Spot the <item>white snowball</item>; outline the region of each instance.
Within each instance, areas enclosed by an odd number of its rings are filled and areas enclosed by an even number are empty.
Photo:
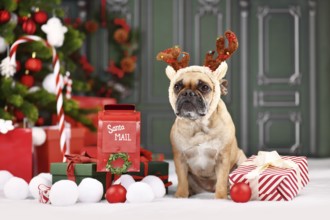
[[[40,176],[36,176],[32,178],[29,184],[29,189],[31,194],[35,199],[39,199],[40,195],[39,197],[39,188],[38,188],[40,184],[46,185],[46,186],[50,187],[52,182],[47,179]]]
[[[4,170],[0,170],[0,190],[3,190],[5,184],[9,179],[13,177],[13,175],[8,171]]]
[[[66,206],[73,205],[77,202],[79,193],[77,184],[75,182],[68,180],[60,180],[53,185],[50,191],[49,196],[50,203],[55,206]]]
[[[152,175],[148,175],[142,179],[142,182],[144,182],[151,186],[152,189],[155,194],[156,199],[157,198],[160,198],[164,196],[166,193],[166,191],[165,186],[163,182],[159,177]]]
[[[41,173],[37,175],[46,179],[50,182],[52,183],[52,174],[50,173]]]
[[[121,175],[120,178],[119,178],[113,183],[116,184],[120,184],[126,188],[127,191],[129,187],[134,183],[135,183],[135,181],[132,176],[131,176],[127,174],[123,174],[125,175]]]
[[[127,191],[126,197],[128,202],[134,203],[151,202],[155,197],[155,195],[152,189],[147,183],[141,182],[136,182],[132,184]]]
[[[42,87],[47,91],[50,93],[56,94],[56,79],[54,74],[52,73],[51,73],[47,75],[44,79],[42,83]],[[63,83],[63,78],[61,74],[60,76],[60,83],[64,84]]]
[[[24,179],[16,177],[13,177],[9,179],[4,186],[4,193],[5,197],[9,199],[22,200],[27,198],[29,193],[29,189],[28,184]]]
[[[93,178],[84,178],[81,182],[78,187],[79,194],[78,199],[80,202],[89,203],[95,203],[99,202],[102,198],[104,192],[103,190],[103,186],[101,182]]]
[[[33,127],[32,130],[32,135],[33,145],[36,146],[40,146],[45,143],[46,139],[46,134],[45,130],[39,127]]]

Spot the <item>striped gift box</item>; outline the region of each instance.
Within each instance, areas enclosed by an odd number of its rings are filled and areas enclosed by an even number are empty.
[[[265,201],[289,201],[293,199],[299,192],[301,188],[306,186],[309,181],[308,172],[308,166],[306,157],[290,156],[281,156],[281,159],[286,160],[290,160],[297,164],[300,172],[300,178],[298,178],[297,173],[295,169],[281,168],[270,166],[263,170],[256,181],[247,180],[246,175],[258,167],[254,165],[241,165],[229,175],[229,181],[231,186],[235,183],[244,182],[250,185],[252,191],[252,199],[255,199]],[[249,158],[248,157],[247,162],[250,162],[254,160],[256,156],[253,156]],[[256,192],[254,196],[254,192]]]

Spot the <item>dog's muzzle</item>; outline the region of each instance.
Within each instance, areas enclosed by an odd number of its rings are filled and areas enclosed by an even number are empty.
[[[193,120],[195,120],[206,115],[207,111],[206,103],[202,95],[199,94],[190,89],[181,92],[178,97],[176,104],[176,115],[182,117],[187,118]]]

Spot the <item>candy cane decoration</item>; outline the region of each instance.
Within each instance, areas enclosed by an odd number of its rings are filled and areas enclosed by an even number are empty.
[[[58,119],[58,123],[60,135],[60,145],[61,151],[63,155],[63,159],[65,158],[64,155],[69,152],[67,152],[67,150],[65,142],[66,139],[64,129],[65,121],[64,121],[63,98],[62,92],[63,86],[63,82],[60,78],[60,64],[58,56],[56,52],[56,49],[43,39],[41,37],[33,35],[28,35],[21,37],[16,41],[13,44],[10,49],[9,55],[10,63],[11,65],[15,65],[16,67],[16,53],[17,49],[20,44],[30,42],[39,41],[45,44],[45,46],[46,46],[52,50],[52,54],[53,58],[52,60],[53,68],[53,73],[55,76],[56,82],[56,98],[57,104],[56,106]]]
[[[66,97],[67,99],[71,99],[72,83],[72,79],[70,79],[70,72],[68,71],[67,70],[66,75],[64,78],[64,84],[66,87]]]
[[[49,195],[51,189],[52,188],[43,184],[41,184],[38,186],[39,194],[39,202],[45,204],[50,204]]]

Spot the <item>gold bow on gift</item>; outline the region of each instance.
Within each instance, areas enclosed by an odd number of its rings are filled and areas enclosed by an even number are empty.
[[[259,151],[257,156],[251,161],[247,161],[240,165],[247,166],[251,165],[256,166],[258,166],[247,174],[246,173],[245,177],[249,182],[251,187],[252,193],[252,199],[256,199],[258,198],[258,180],[261,173],[269,167],[273,166],[274,167],[283,168],[294,169],[296,172],[298,183],[298,189],[300,190],[302,187],[302,181],[299,166],[295,163],[293,161],[289,160],[282,159],[280,155],[275,151],[267,152],[263,151]],[[257,186],[257,187],[252,187],[254,186],[252,185]]]

